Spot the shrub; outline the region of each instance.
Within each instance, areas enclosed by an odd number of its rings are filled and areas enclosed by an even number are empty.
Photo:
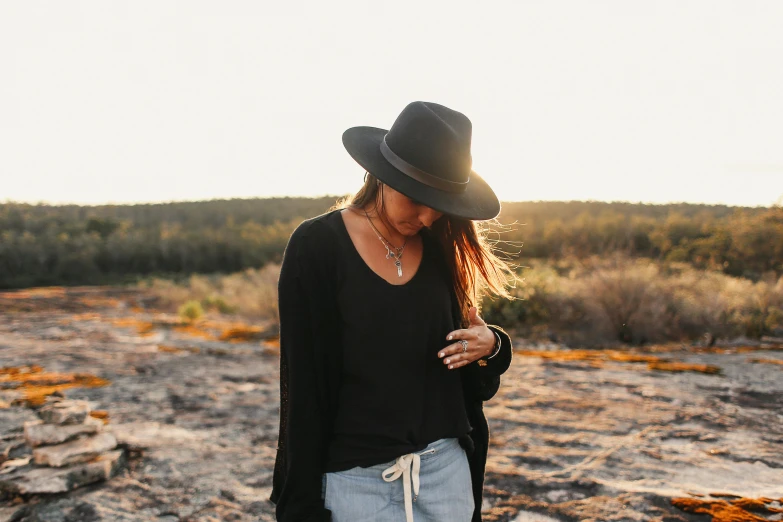
[[[179,307],[178,312],[179,316],[185,320],[191,322],[203,316],[204,312],[200,302],[193,300],[189,300]]]

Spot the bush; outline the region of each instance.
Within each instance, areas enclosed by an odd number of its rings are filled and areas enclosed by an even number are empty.
[[[204,312],[200,302],[194,300],[190,300],[185,303],[178,309],[178,313],[180,317],[190,322],[194,321],[198,319],[203,316]]]
[[[483,317],[489,322],[515,329],[522,336],[563,341],[574,346],[619,342],[635,344],[673,340],[694,341],[708,335],[714,338],[728,338],[742,335],[753,338],[775,334],[783,328],[783,278],[776,279],[771,272],[755,283],[747,279],[732,277],[716,271],[697,270],[685,263],[661,263],[644,259],[631,259],[618,255],[608,259],[595,257],[584,261],[572,259],[556,264],[534,263],[520,272],[524,282],[512,292],[517,300],[485,299]]]
[[[206,310],[213,309],[217,311],[222,314],[232,314],[237,311],[237,307],[229,305],[223,298],[217,295],[213,294],[203,299],[201,303]]]
[[[257,319],[279,320],[277,306],[277,283],[279,278],[280,264],[270,263],[259,269],[248,269],[231,275],[194,275],[180,283],[162,279],[153,279],[142,286],[148,288],[162,300],[164,304],[173,307],[178,303],[192,300],[198,302],[205,310],[214,310],[226,314],[239,314]]]

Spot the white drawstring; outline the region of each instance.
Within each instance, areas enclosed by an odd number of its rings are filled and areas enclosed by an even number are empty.
[[[435,452],[435,447],[419,454],[411,453],[397,457],[395,464],[384,470],[382,474],[383,478],[386,482],[392,482],[402,475],[403,479],[404,497],[407,522],[414,522],[412,509],[411,494],[411,479],[413,483],[413,489],[414,495],[412,500],[415,502],[418,496],[419,490],[420,455]],[[392,475],[387,477],[387,473]]]

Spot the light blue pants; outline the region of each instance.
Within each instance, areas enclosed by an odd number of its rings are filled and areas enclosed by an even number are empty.
[[[419,484],[418,495],[415,494],[415,459],[412,454],[381,464],[366,468],[358,467],[343,471],[324,473],[323,478],[323,496],[326,508],[332,511],[332,522],[407,522],[470,522],[474,509],[470,472],[466,454],[456,438],[445,438],[430,443],[425,450],[417,452],[419,462],[418,477]],[[406,496],[410,512],[414,520],[410,520],[406,514]],[[406,480],[408,491],[406,495]]]

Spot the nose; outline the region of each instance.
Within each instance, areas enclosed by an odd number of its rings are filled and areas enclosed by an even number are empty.
[[[438,219],[442,216],[442,213],[431,208],[427,207],[423,207],[421,211],[418,216],[419,221],[426,227],[428,228]]]

